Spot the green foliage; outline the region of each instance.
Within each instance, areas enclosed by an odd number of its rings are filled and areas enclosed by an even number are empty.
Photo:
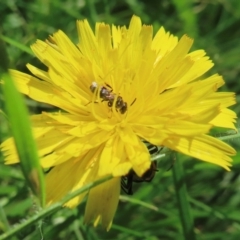
[[[1,38],[6,44],[10,67],[24,72],[28,72],[25,66],[28,62],[36,66],[43,68],[40,62],[31,55],[31,51],[28,47],[38,39],[45,39],[57,30],[62,29],[73,41],[77,42],[76,20],[87,18],[93,26],[96,21],[102,21],[119,25],[127,25],[133,13],[140,16],[143,22],[154,26],[155,31],[162,25],[168,30],[180,37],[184,32],[195,39],[194,49],[204,48],[216,65],[211,72],[222,74],[226,82],[223,90],[235,91],[239,100],[240,85],[238,82],[240,78],[240,2],[232,0],[214,1],[167,0],[157,1],[135,0],[125,0],[121,1],[113,0],[68,0],[64,1],[56,0],[35,0],[31,1],[21,0],[12,0],[0,2]],[[172,176],[172,170],[166,171],[170,167],[160,163],[159,170],[151,183],[135,183],[134,188],[134,196],[121,196],[119,205],[112,228],[107,234],[101,227],[95,228],[83,224],[84,203],[72,210],[61,208],[56,211],[41,218],[38,222],[23,229],[15,234],[16,239],[32,240],[42,238],[48,240],[66,239],[70,240],[81,239],[122,239],[126,240],[141,239],[155,240],[160,239],[184,239],[183,231],[177,205],[177,197]],[[240,161],[240,152],[234,159],[232,171],[228,172],[212,165],[181,156],[185,172],[185,178],[192,215],[194,219],[194,229],[197,240],[214,240],[223,239],[234,240],[240,239],[240,216],[238,212],[240,205],[239,179]],[[0,152],[0,234],[6,232],[16,226],[37,216],[41,211],[26,185],[19,166],[7,166],[3,164],[3,157]],[[3,95],[0,89],[0,116],[0,142],[7,138],[10,134],[7,120],[4,114],[6,110],[3,104]],[[49,106],[26,99],[27,104],[31,113],[39,113],[44,109],[50,110]],[[238,150],[240,141],[230,139],[226,140]],[[240,108],[236,105],[234,109],[239,116]]]
[[[40,164],[38,156],[36,144],[35,144],[31,130],[31,126],[29,117],[21,95],[17,90],[12,79],[10,75],[7,72],[1,75],[4,82],[3,87],[3,93],[5,104],[6,109],[14,140],[19,155],[20,163],[24,176],[32,190],[39,198],[42,206],[46,205],[45,204],[45,185],[43,173]]]

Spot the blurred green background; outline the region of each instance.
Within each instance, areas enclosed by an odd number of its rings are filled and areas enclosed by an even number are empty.
[[[125,0],[121,1],[113,0],[68,0],[64,1],[56,0],[9,0],[0,2],[0,23],[2,38],[5,42],[9,58],[10,67],[16,69],[27,72],[25,65],[29,62],[38,67],[43,67],[37,59],[29,53],[29,46],[38,39],[45,39],[60,28],[77,44],[76,20],[87,18],[93,27],[96,21],[103,21],[107,23],[127,26],[133,13],[140,16],[143,23],[153,25],[155,32],[162,26],[167,30],[179,37],[185,33],[195,39],[193,49],[204,48],[216,65],[208,74],[218,73],[224,76],[226,85],[221,89],[236,92],[238,102],[240,90],[240,1],[234,0],[197,0],[193,1],[181,0],[163,0],[159,1],[135,0]],[[135,183],[134,188],[135,194],[130,197],[123,194],[120,199],[119,207],[111,230],[107,234],[101,227],[95,228],[83,225],[84,204],[73,210],[63,209],[17,235],[15,239],[40,239],[49,240],[66,239],[71,240],[90,239],[121,239],[128,240],[137,239],[162,240],[183,239],[182,230],[178,212],[171,170],[167,172],[167,167],[160,163],[159,170],[151,183]],[[240,179],[239,174],[240,166],[239,153],[234,159],[232,171],[228,172],[217,167],[194,159],[183,157],[190,202],[195,220],[195,231],[199,240],[217,240],[221,239],[236,240],[240,239]],[[10,225],[18,224],[39,211],[36,201],[31,195],[20,170],[19,166],[4,166],[3,158],[0,154],[0,204],[3,208],[0,221],[0,233],[4,232],[2,220],[2,216],[6,215]],[[0,142],[11,134],[4,115],[0,113]],[[38,113],[49,108],[48,106],[25,99],[31,113]],[[239,151],[240,139],[227,141]],[[237,104],[233,108],[239,116],[240,109]],[[0,91],[0,104],[3,104],[3,99]]]

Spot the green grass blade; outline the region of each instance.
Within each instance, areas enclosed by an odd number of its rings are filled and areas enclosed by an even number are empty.
[[[33,55],[33,53],[29,47],[25,46],[25,45],[18,42],[6,36],[4,36],[0,34],[0,39],[1,39],[7,43],[13,46],[14,46],[19,49],[23,51],[24,52],[29,53],[27,54]]]
[[[2,89],[5,102],[5,106],[7,113],[9,122],[15,142],[16,147],[18,152],[21,165],[23,173],[29,185],[32,190],[40,199],[41,205],[44,206],[45,204],[45,186],[43,173],[40,165],[36,146],[32,134],[30,126],[30,121],[28,115],[27,110],[24,104],[22,97],[14,85],[13,81],[11,77],[7,72],[8,62],[8,57],[5,48],[4,43],[0,40],[0,50],[1,56],[0,67],[1,79],[3,80],[3,84],[0,85]]]
[[[194,231],[194,223],[191,212],[191,208],[188,199],[188,195],[186,187],[185,178],[183,167],[181,162],[177,159],[177,155],[176,153],[172,153],[172,158],[174,161],[173,170],[172,168],[173,173],[173,177],[176,193],[177,200],[180,216],[181,221],[184,235],[186,240],[191,239],[191,240],[195,240],[196,238]]]
[[[27,110],[24,104],[23,99],[19,92],[17,90],[9,73],[5,73],[2,75],[3,83],[3,91],[6,109],[15,143],[18,153],[23,173],[29,185],[32,190],[40,199],[41,205],[44,206],[45,204],[45,186],[43,172],[39,160],[37,152],[37,148],[32,136],[30,120],[28,116]]]
[[[9,231],[11,228],[9,223],[7,219],[7,217],[4,210],[2,206],[0,206],[0,216],[1,228],[5,233],[5,231]]]

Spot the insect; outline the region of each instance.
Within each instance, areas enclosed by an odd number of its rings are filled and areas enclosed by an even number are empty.
[[[135,170],[130,170],[129,173],[121,178],[121,188],[126,194],[131,195],[133,194],[133,182],[138,182],[136,183],[145,182],[151,182],[154,177],[157,170],[157,161],[152,161],[149,169],[140,177],[133,171]],[[151,156],[152,155],[157,154],[163,148],[160,148],[148,142],[144,141],[144,142],[147,146],[148,150]]]
[[[120,113],[123,114],[127,111],[127,103],[122,100],[124,99],[120,96],[115,95],[117,94],[112,93],[112,88],[110,85],[106,84],[107,88],[103,86],[104,87],[99,87],[97,83],[96,82],[92,82],[91,87],[90,85],[90,90],[94,93],[98,91],[99,91],[99,95],[102,100],[103,101],[107,101],[108,103],[108,107],[112,107],[115,100],[115,106],[115,107],[118,112],[118,109]],[[111,90],[107,89],[110,88]],[[116,102],[115,99],[116,97]]]

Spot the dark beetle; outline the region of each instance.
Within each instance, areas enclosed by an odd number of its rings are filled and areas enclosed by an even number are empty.
[[[154,177],[157,170],[157,161],[152,161],[149,169],[140,177],[131,169],[127,175],[122,177],[121,180],[121,188],[126,194],[131,195],[133,194],[133,182],[139,183],[142,182],[151,182]],[[161,150],[162,149],[158,147],[145,141],[144,142],[148,149],[150,155],[153,155],[159,153]]]

